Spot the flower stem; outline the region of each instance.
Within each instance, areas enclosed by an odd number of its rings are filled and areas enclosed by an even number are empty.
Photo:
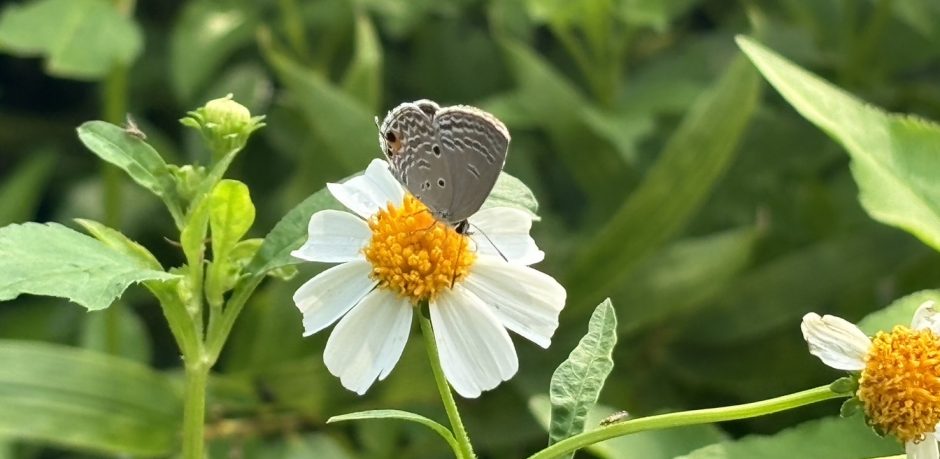
[[[419,322],[434,377],[454,434],[459,445],[463,459],[471,459],[475,457],[467,432],[463,424],[456,406],[452,393],[441,368],[439,354],[430,321],[421,309],[418,314]]]
[[[200,361],[185,364],[185,389],[183,431],[183,459],[204,459],[204,427],[206,391],[209,369],[209,365],[200,359]]]
[[[686,411],[646,417],[617,423],[568,438],[552,445],[529,457],[529,459],[548,459],[570,453],[589,445],[613,438],[642,431],[750,418],[773,413],[827,400],[847,396],[832,392],[827,385],[771,399],[750,403],[725,407]]]

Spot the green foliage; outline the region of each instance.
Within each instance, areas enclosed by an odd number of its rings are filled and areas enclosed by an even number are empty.
[[[587,333],[568,357],[556,370],[552,377],[550,386],[551,416],[549,427],[550,444],[583,432],[587,415],[597,401],[606,379],[614,365],[611,355],[617,340],[617,319],[611,302],[608,298],[598,306],[591,318]]]
[[[143,48],[142,34],[137,24],[117,10],[109,0],[36,0],[26,5],[8,5],[0,17],[0,49],[22,56],[44,56],[47,70],[51,75],[84,80],[97,80],[103,78],[115,67],[127,65],[134,61]]]
[[[739,44],[774,87],[805,117],[841,143],[852,157],[852,171],[861,193],[860,199],[867,212],[876,220],[908,231],[936,250],[940,250],[940,190],[936,178],[940,172],[940,158],[937,154],[937,146],[940,142],[940,125],[912,116],[887,114],[863,102],[782,58],[768,49],[745,37],[738,37]]]
[[[939,10],[931,1],[728,3],[687,0],[487,0],[237,1],[23,0],[3,6],[0,27],[0,138],[0,224],[77,219],[91,238],[57,225],[30,224],[0,228],[0,298],[20,297],[0,305],[0,339],[55,341],[63,351],[87,356],[90,350],[153,365],[176,379],[184,367],[219,361],[211,370],[206,418],[209,458],[349,457],[404,458],[448,457],[448,445],[414,422],[325,423],[332,414],[387,407],[444,420],[420,346],[408,345],[395,371],[361,398],[343,389],[321,361],[328,330],[303,339],[300,314],[290,300],[299,285],[327,266],[299,263],[289,254],[306,240],[309,216],[321,209],[343,209],[323,187],[359,171],[380,154],[373,119],[401,102],[427,97],[445,105],[471,103],[504,120],[513,136],[505,171],[485,206],[508,205],[539,215],[531,234],[547,257],[534,267],[558,279],[570,292],[550,348],[542,350],[515,336],[520,368],[511,381],[471,402],[457,401],[479,457],[524,457],[545,446],[551,408],[545,395],[552,372],[581,338],[594,306],[608,295],[616,311],[618,345],[604,393],[582,421],[586,435],[604,431],[597,421],[620,407],[629,410],[630,422],[658,413],[747,402],[829,384],[838,376],[809,354],[799,332],[800,316],[812,311],[858,321],[867,334],[909,322],[920,301],[934,298],[940,271],[936,163],[937,126],[910,116],[888,114],[859,101],[940,120],[940,82],[933,78],[940,53]],[[110,405],[112,384],[126,386],[122,370],[92,389],[31,398],[44,411],[19,410],[0,431],[0,454],[16,459],[116,456],[174,456],[180,451],[179,399],[165,397],[165,375],[149,371],[162,385],[133,408],[151,413],[151,402],[170,415],[143,433],[109,427],[135,414]],[[898,452],[897,446],[874,439],[860,418],[803,422],[840,411],[835,402],[727,424],[641,432],[582,447],[595,457],[791,457],[864,457]],[[246,110],[221,107],[209,129],[206,118],[179,123],[179,116],[228,93]],[[216,127],[264,113],[267,126],[243,144]],[[36,376],[52,384],[109,368],[83,362]],[[104,308],[135,281],[147,288],[127,290],[116,307],[92,314],[38,294],[72,298],[90,308]],[[86,404],[118,415],[95,424],[82,418]],[[739,40],[759,74],[739,57],[736,32],[761,38]],[[760,96],[760,72],[781,92]],[[140,125],[140,132],[120,125],[129,111]],[[873,221],[871,217],[907,230],[928,244]],[[2,365],[0,380],[28,366]],[[58,430],[31,430],[35,422]],[[7,341],[18,349],[38,345]]]
[[[896,440],[875,436],[859,416],[850,418],[829,418],[808,422],[771,436],[752,436],[707,446],[680,458],[685,459],[720,459],[753,458],[782,459],[796,457],[822,457],[836,459],[851,459],[863,457],[875,457],[893,455],[901,452],[902,447]]]
[[[137,183],[161,198],[176,222],[181,222],[183,210],[174,180],[167,165],[157,152],[142,139],[127,132],[124,128],[102,121],[91,121],[83,124],[78,128],[78,136],[85,146],[103,160],[116,166],[123,170]]]
[[[567,279],[571,296],[576,299],[590,299],[602,294],[598,292],[620,280],[638,262],[682,228],[707,195],[707,191],[714,185],[733,156],[737,142],[756,106],[758,87],[756,75],[742,60],[737,60],[712,90],[701,98],[689,113],[639,187],[612,217],[591,244],[580,253]]]
[[[58,224],[25,223],[0,228],[0,299],[9,300],[23,294],[45,295],[66,298],[90,310],[107,308],[130,284],[149,280],[164,281],[174,280],[176,276],[154,269],[142,260]]]
[[[54,345],[13,341],[0,341],[0,365],[5,369],[0,374],[0,435],[41,441],[59,445],[109,453],[142,456],[165,456],[175,449],[179,417],[179,399],[166,378],[143,365],[95,352]]]

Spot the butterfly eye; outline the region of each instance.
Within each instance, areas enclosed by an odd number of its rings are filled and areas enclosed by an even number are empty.
[[[397,137],[394,132],[390,131],[389,131],[385,134],[385,138],[388,142],[392,142],[392,143],[396,142],[397,138]]]

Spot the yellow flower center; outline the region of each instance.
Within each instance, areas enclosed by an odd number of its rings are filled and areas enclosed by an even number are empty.
[[[862,403],[870,423],[882,432],[892,435],[904,442],[923,440],[926,433],[933,432],[940,421],[940,339],[929,330],[915,331],[903,326],[896,326],[890,333],[880,332],[875,336],[859,381],[858,396]]]
[[[416,304],[422,300],[431,300],[440,292],[466,276],[475,259],[475,255],[469,248],[468,238],[458,233],[450,226],[435,219],[425,205],[408,193],[401,208],[391,204],[377,212],[368,222],[372,235],[371,241],[364,250],[365,256],[372,266],[371,276],[379,281],[380,285],[410,299]]]

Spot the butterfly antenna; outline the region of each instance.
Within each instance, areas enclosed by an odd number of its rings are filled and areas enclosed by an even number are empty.
[[[475,228],[478,232],[484,236],[484,237],[489,243],[497,252],[504,261],[508,262],[508,259],[498,247],[489,237],[485,232],[476,225],[473,224],[468,221],[467,224]]]

